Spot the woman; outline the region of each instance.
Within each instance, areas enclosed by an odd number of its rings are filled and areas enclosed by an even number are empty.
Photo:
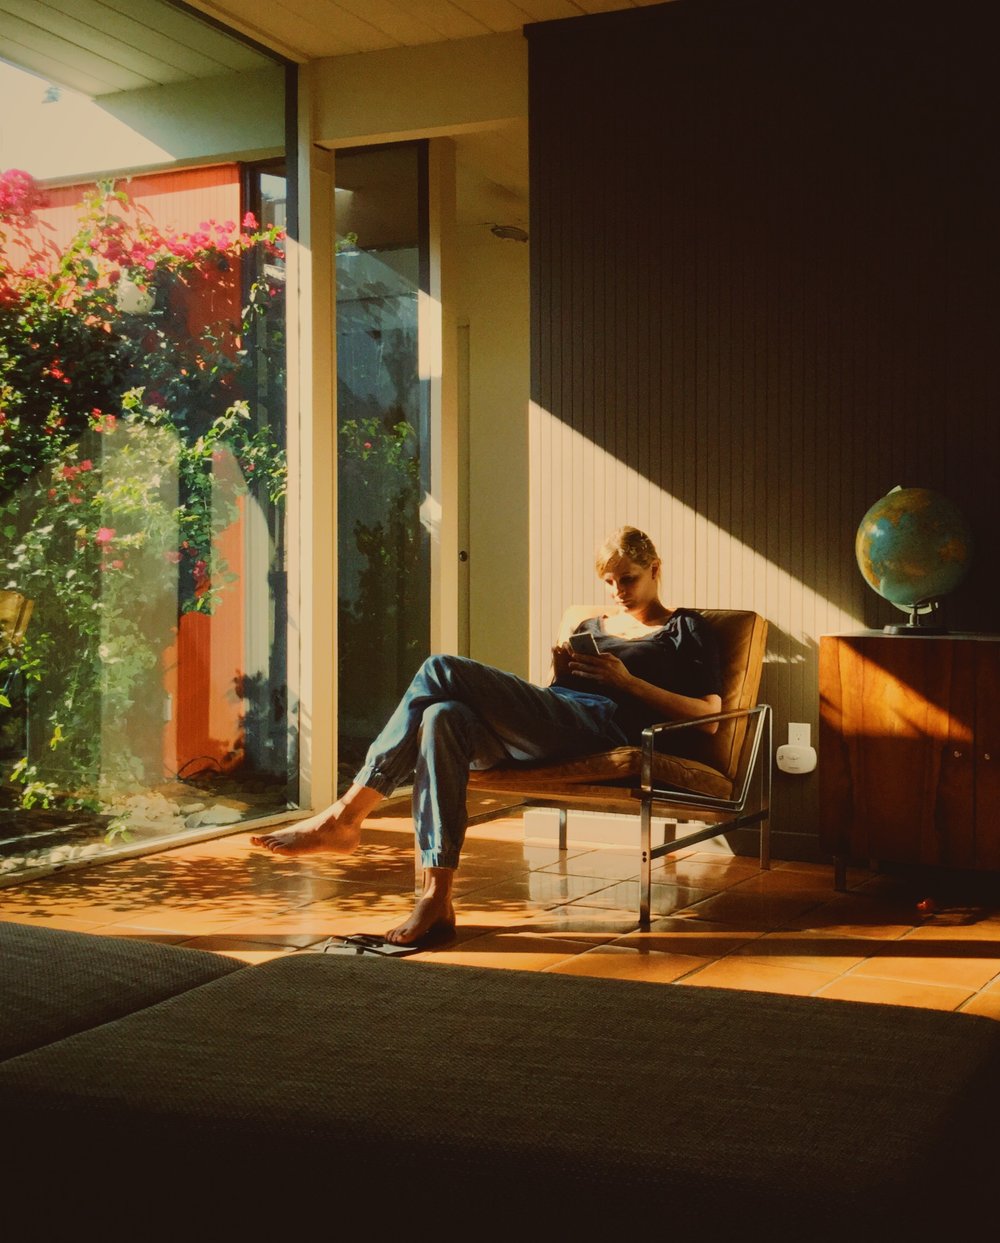
[[[413,816],[423,870],[422,893],[408,919],[385,935],[389,943],[426,945],[451,937],[456,924],[451,889],[465,833],[468,772],[508,761],[558,760],[639,742],[645,726],[663,720],[695,720],[721,711],[718,659],[710,633],[696,611],[666,607],[659,598],[662,564],[648,535],[628,525],[615,532],[598,550],[596,568],[619,611],[584,622],[577,630],[594,634],[597,653],[579,652],[567,643],[553,649],[553,681],[545,688],[467,658],[440,654],[426,659],[370,751],[351,788],[328,809],[289,828],[252,837],[252,842],[282,856],[320,852],[351,853],[358,845],[364,819],[382,799],[413,777]]]

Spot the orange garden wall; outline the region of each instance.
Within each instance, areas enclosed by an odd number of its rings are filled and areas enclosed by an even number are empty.
[[[243,671],[244,634],[243,523],[239,518],[216,541],[222,556],[239,578],[225,589],[222,603],[212,616],[189,612],[180,618],[174,643],[162,654],[164,689],[170,708],[163,730],[163,762],[165,775],[180,773],[187,777],[203,770],[230,769],[239,762],[242,752],[242,700],[235,687]],[[137,176],[118,182],[161,229],[170,226],[181,232],[196,231],[204,221],[239,223],[243,215],[239,166],[227,165]],[[209,323],[239,318],[241,289],[238,271],[191,290],[188,304],[188,326],[192,336],[199,336]],[[56,243],[69,241],[76,229],[76,209],[89,185],[71,185],[46,189],[46,206],[37,213],[52,230],[49,235]]]

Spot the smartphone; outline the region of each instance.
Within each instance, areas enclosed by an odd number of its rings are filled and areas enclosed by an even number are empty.
[[[593,633],[589,631],[570,634],[568,641],[573,650],[580,653],[596,656],[600,654],[600,651]]]

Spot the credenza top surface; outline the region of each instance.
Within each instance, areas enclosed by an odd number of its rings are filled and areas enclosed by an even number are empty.
[[[941,634],[905,635],[887,633],[882,630],[858,630],[821,635],[820,639],[882,639],[903,642],[931,642],[945,640],[957,640],[977,642],[1000,642],[1000,633],[953,631]]]

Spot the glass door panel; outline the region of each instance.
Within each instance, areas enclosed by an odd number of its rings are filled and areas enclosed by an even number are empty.
[[[261,169],[228,164],[134,176],[128,184],[108,182],[42,187],[20,172],[0,176],[0,881],[219,832],[250,819],[280,813],[297,801],[297,760],[287,692],[284,520],[285,493],[284,174],[280,164]]]
[[[421,282],[427,267],[424,217],[426,145],[419,143],[336,153],[338,449],[339,788],[343,788],[355,774],[369,745],[428,651],[430,618],[430,548],[419,510],[429,488],[428,393],[418,367],[418,311]]]

